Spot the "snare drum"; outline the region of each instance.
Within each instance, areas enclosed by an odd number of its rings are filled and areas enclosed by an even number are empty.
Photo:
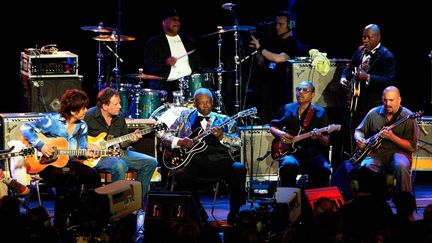
[[[121,83],[120,86],[119,93],[121,105],[121,111],[124,115],[126,118],[128,115],[129,102],[130,96],[130,92],[132,85],[132,84],[125,83]]]
[[[140,110],[139,118],[149,118],[152,113],[153,112],[164,103],[165,99],[166,101],[167,92],[162,90],[142,89],[140,98],[139,102],[139,106]]]
[[[181,85],[183,85],[184,92],[186,97],[184,98],[188,101],[193,101],[193,97],[196,90],[200,88],[206,88],[211,90],[214,79],[214,74],[212,73],[197,73],[195,74],[191,74],[193,75],[187,77],[183,77],[181,81]]]

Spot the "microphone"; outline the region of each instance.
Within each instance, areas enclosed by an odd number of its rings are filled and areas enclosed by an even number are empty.
[[[226,10],[233,10],[234,7],[236,7],[236,4],[230,3],[224,3],[221,7]]]

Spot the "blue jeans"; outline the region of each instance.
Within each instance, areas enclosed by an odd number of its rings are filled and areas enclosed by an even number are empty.
[[[137,180],[141,182],[142,186],[142,193],[143,199],[150,188],[150,182],[153,174],[158,164],[157,160],[155,158],[148,155],[128,150],[125,150],[123,156],[119,157],[106,157],[101,159],[94,168],[99,171],[104,172],[108,172],[112,174],[112,180],[113,182],[118,180],[125,179],[126,173],[129,169],[131,169],[137,172]]]

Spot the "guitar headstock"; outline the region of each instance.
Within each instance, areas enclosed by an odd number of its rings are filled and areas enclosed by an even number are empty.
[[[157,124],[152,127],[152,130],[155,131],[164,131],[168,130],[168,126],[163,122],[158,124]]]
[[[29,155],[33,155],[35,152],[35,148],[31,147],[30,148],[26,148],[22,149],[19,153],[20,156],[24,156],[24,157]]]
[[[341,130],[341,125],[339,124],[332,124],[328,126],[326,130],[326,131],[330,133],[331,132]]]
[[[252,115],[257,113],[257,108],[255,107],[251,108],[250,108],[246,110],[241,111],[238,113],[238,117],[244,117]]]
[[[123,153],[124,153],[122,149],[109,149],[107,153],[108,156],[119,157],[123,155]]]
[[[412,119],[416,119],[422,117],[424,112],[425,111],[418,111],[414,113],[409,115],[408,118]]]

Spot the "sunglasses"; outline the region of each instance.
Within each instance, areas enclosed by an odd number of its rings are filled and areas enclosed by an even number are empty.
[[[312,90],[308,90],[308,88],[304,87],[305,88],[297,87],[296,89],[296,93],[297,92],[309,93],[313,91]]]

